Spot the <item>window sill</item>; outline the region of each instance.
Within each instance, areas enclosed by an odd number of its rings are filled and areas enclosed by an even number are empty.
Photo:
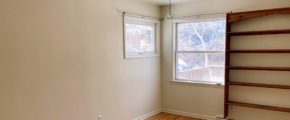
[[[153,54],[151,55],[131,55],[125,56],[125,59],[135,59],[148,58],[160,57],[160,55],[158,54]]]
[[[177,84],[190,85],[204,87],[211,87],[220,88],[224,88],[224,84],[220,84],[207,82],[201,82],[193,81],[179,80],[171,80],[170,82]]]

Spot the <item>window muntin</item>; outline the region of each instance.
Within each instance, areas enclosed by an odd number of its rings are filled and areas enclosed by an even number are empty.
[[[147,57],[154,56],[158,54],[157,49],[157,34],[158,32],[157,31],[158,23],[154,21],[145,20],[139,19],[134,19],[126,17],[124,25],[125,29],[124,28],[125,40],[125,57],[128,58]]]
[[[197,22],[179,23],[176,24],[176,39],[175,44],[176,42],[175,50],[176,48],[175,59],[175,76],[177,81],[186,81],[208,83],[216,83],[223,84],[224,82],[225,53],[225,19],[215,19],[217,20],[199,21]]]

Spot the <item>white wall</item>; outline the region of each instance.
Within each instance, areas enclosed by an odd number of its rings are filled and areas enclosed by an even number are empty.
[[[172,30],[172,23],[165,20],[163,23],[162,60],[162,89],[163,93],[162,95],[163,107],[165,110],[178,112],[189,115],[195,115],[213,117],[223,115],[223,100],[224,96],[222,87],[190,84],[169,82],[174,79],[172,69],[173,69]],[[183,4],[173,5],[173,15],[178,16],[198,15],[201,14],[244,11],[285,7],[290,7],[290,0],[237,0],[233,1],[227,0],[199,0],[201,1]],[[285,107],[289,107],[290,91],[280,90],[252,88],[231,87],[232,92],[231,97],[232,100],[238,100],[246,102],[261,103],[268,105],[275,105]],[[263,48],[290,48],[290,43],[289,39],[290,35],[281,35],[279,36],[269,36],[271,37],[262,36],[263,41],[260,41],[262,37],[247,38],[234,38],[232,45],[234,50],[241,48],[248,49],[256,47]],[[231,61],[233,65],[244,65],[277,66],[289,66],[289,56],[273,55],[246,55],[234,54]],[[230,117],[240,120],[289,120],[290,114],[288,113],[267,111],[240,107],[235,107],[230,112]],[[231,72],[231,79],[250,81],[259,82],[283,84],[290,84],[289,77],[290,79],[289,73],[281,72],[242,72],[238,72]],[[290,28],[290,16],[283,17],[279,16],[273,16],[269,18],[263,18],[263,22],[249,21],[234,25],[234,31],[245,30],[267,29],[284,28]],[[167,6],[163,6],[161,10],[162,12],[162,16],[165,16],[167,12]],[[252,60],[258,60],[255,62]],[[263,42],[266,44],[261,44]]]
[[[96,120],[98,114],[102,114],[105,120],[131,120],[144,114],[160,109],[161,105],[160,100],[161,83],[160,82],[160,57],[126,60],[123,59],[122,26],[122,15],[119,9],[152,16],[159,16],[159,7],[151,5],[143,4],[127,0],[20,0],[1,0],[0,5],[0,97],[0,120]]]

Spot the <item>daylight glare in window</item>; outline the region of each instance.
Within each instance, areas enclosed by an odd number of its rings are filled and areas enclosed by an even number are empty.
[[[221,19],[216,20],[202,21],[197,22],[183,23],[176,23],[176,37],[175,46],[176,50],[175,57],[175,72],[176,80],[187,81],[199,82],[214,83],[218,83],[223,84],[224,82],[225,53],[225,20]]]
[[[156,51],[155,45],[156,37],[155,33],[156,31],[156,27],[154,23],[148,23],[140,24],[131,22],[127,22],[125,25],[125,30],[126,48],[126,55],[129,56],[136,56],[146,54],[154,54]]]

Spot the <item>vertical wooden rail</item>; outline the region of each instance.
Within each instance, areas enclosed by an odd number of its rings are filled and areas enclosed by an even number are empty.
[[[228,116],[228,107],[229,91],[229,77],[230,69],[227,67],[230,66],[230,51],[229,53],[230,48],[230,44],[231,38],[229,34],[231,30],[231,23],[229,21],[229,12],[226,16],[226,43],[225,48],[226,52],[225,59],[225,80],[224,101],[224,118],[227,118]]]

